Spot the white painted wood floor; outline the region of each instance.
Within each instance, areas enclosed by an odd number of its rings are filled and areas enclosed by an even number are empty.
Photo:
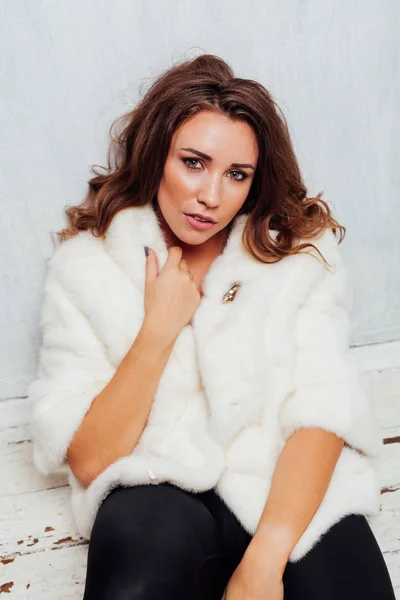
[[[68,485],[64,476],[43,477],[35,471],[31,461],[31,445],[29,427],[29,409],[26,398],[0,401],[0,453],[1,459],[0,482],[0,594],[10,594],[12,599],[53,600],[57,598],[64,600],[81,600],[83,595],[88,544],[77,535],[70,512]],[[364,373],[370,382],[377,416],[385,442],[382,464],[383,480],[381,499],[381,511],[378,517],[369,521],[380,545],[396,591],[396,598],[400,598],[400,368],[379,370]]]

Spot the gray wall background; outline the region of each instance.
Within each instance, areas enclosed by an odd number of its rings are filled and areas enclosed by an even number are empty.
[[[256,0],[221,2],[214,0],[78,0],[59,2],[48,0],[9,0],[0,4],[0,219],[1,313],[0,399],[25,395],[26,386],[35,374],[38,344],[38,319],[45,264],[52,251],[52,233],[65,225],[63,207],[83,200],[91,163],[104,164],[108,142],[108,128],[114,118],[136,104],[141,88],[175,61],[209,51],[229,61],[238,76],[258,79],[271,91],[287,117],[310,196],[323,190],[341,223],[347,227],[347,235],[341,247],[350,272],[349,292],[353,327],[352,346],[400,339],[400,201],[400,124],[398,114],[400,103],[399,59],[400,4],[395,0],[324,0]]]

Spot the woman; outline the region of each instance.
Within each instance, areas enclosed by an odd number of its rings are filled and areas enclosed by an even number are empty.
[[[53,255],[46,281],[41,323],[43,334],[38,377],[30,386],[35,466],[43,473],[67,471],[72,490],[72,508],[80,534],[90,540],[84,600],[168,598],[247,600],[394,598],[388,571],[366,516],[379,513],[380,486],[376,466],[382,443],[348,349],[349,322],[345,306],[345,270],[337,250],[336,231],[344,232],[321,197],[307,198],[285,122],[269,93],[257,81],[235,78],[229,66],[217,56],[205,55],[173,67],[156,80],[138,106],[124,117],[111,147],[108,168],[92,177],[84,204],[68,209],[69,227],[59,234],[62,242]]]

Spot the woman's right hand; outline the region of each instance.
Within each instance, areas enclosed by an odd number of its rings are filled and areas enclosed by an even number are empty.
[[[171,246],[168,250],[168,256],[163,268],[159,273],[158,259],[154,251],[150,247],[146,262],[144,307],[145,309],[144,324],[174,341],[184,326],[188,324],[193,316],[200,302],[201,297],[199,291],[190,271],[186,260],[182,258],[182,248],[178,246]]]

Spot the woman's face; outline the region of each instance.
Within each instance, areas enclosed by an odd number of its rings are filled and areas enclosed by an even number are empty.
[[[248,124],[241,121],[235,121],[217,112],[202,110],[176,130],[172,138],[157,196],[157,201],[164,227],[169,227],[173,234],[185,245],[199,245],[209,240],[227,226],[245,202],[251,186],[258,158],[258,150],[256,138],[252,129]],[[185,215],[196,213],[215,220],[214,224],[197,224]]]

